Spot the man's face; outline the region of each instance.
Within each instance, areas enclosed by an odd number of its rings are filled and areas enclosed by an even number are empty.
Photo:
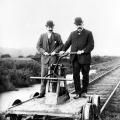
[[[76,25],[78,31],[82,31],[83,27],[82,23],[81,25]]]
[[[48,26],[46,27],[49,32],[52,32],[53,31],[53,27]]]

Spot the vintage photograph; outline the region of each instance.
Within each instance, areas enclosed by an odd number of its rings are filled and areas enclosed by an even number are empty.
[[[120,13],[119,15],[120,7],[120,0],[44,0],[0,0],[0,120],[77,120],[120,120]]]

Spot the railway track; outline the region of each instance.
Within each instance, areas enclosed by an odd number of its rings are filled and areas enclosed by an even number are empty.
[[[112,97],[120,84],[120,64],[118,63],[114,65],[110,64],[109,65],[112,69],[104,71],[104,72],[100,74],[96,77],[95,78],[90,80],[88,90],[88,94],[91,95],[99,95],[100,97],[100,113],[101,115],[109,103]],[[73,89],[71,93],[74,93],[75,92]],[[105,68],[106,66],[103,67],[106,69],[108,68]],[[95,68],[95,65],[94,66]],[[113,67],[114,66],[116,67]]]
[[[109,103],[110,100],[118,87],[120,83],[120,66],[118,66],[108,71],[96,78],[91,81],[90,81],[88,89],[88,94],[91,95],[95,94],[99,95],[101,100],[100,109],[100,111],[101,115],[102,113],[106,107]]]

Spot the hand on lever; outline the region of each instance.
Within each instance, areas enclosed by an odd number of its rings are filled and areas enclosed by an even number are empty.
[[[59,54],[61,55],[65,53],[65,51],[60,51]]]
[[[81,54],[84,53],[84,50],[79,50],[78,49],[77,54]]]
[[[55,55],[56,53],[54,51],[50,54],[52,55]]]
[[[49,55],[48,52],[46,52],[42,53],[46,56]]]

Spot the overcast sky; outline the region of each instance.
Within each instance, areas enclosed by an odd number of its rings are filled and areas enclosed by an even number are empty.
[[[13,48],[31,48],[29,47],[36,49],[36,44],[41,33],[45,32],[45,27],[46,21],[50,19],[54,21],[55,25],[55,32],[56,32],[60,33],[63,41],[65,42],[67,39],[71,31],[75,30],[74,19],[76,17],[82,17],[84,22],[84,27],[87,29],[92,31],[93,33],[94,38],[95,42],[95,48],[93,52],[93,54],[108,55],[120,55],[120,4],[120,0],[0,0],[0,47]]]

